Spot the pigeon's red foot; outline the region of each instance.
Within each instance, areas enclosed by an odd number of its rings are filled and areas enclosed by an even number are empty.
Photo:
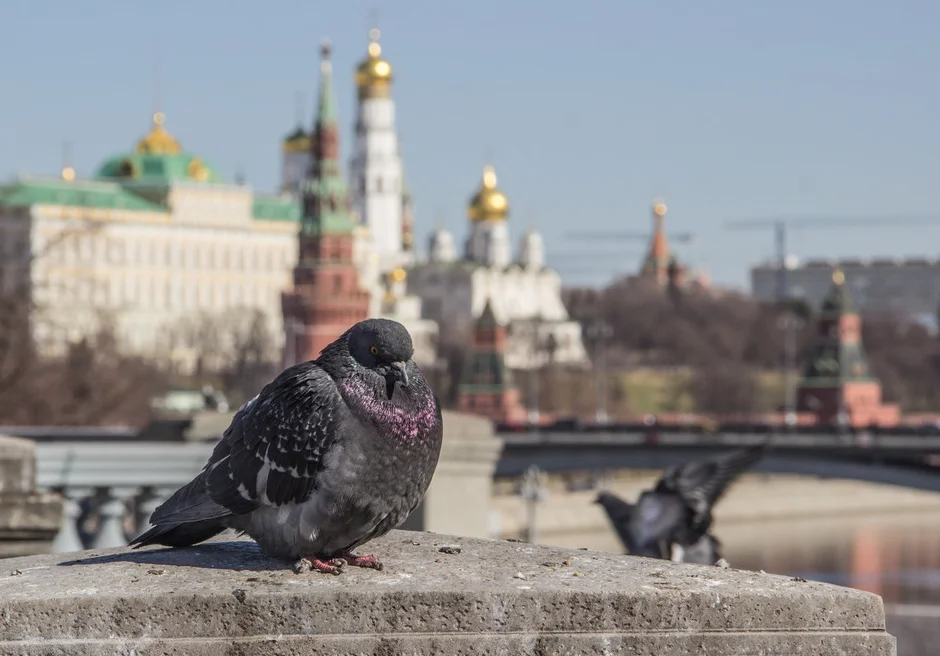
[[[294,571],[299,574],[314,571],[336,575],[340,575],[347,563],[343,558],[334,558],[327,561],[312,557],[310,558],[301,558],[294,566]]]
[[[351,553],[343,554],[342,558],[348,565],[353,566],[367,568],[371,568],[379,571],[383,571],[383,564],[379,561],[375,555],[369,554],[361,556],[357,556]]]

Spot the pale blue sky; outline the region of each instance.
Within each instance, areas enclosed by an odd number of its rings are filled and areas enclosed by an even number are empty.
[[[230,179],[241,164],[255,189],[274,190],[279,176],[279,139],[295,125],[295,93],[304,91],[309,115],[318,74],[318,43],[327,35],[334,43],[335,85],[344,131],[343,154],[348,157],[354,111],[353,67],[365,52],[370,7],[378,7],[384,52],[397,73],[394,91],[408,177],[416,199],[421,243],[438,217],[461,237],[465,231],[464,205],[479,181],[481,167],[490,156],[512,205],[514,238],[531,219],[545,232],[549,253],[586,252],[592,245],[567,242],[565,232],[577,228],[648,230],[650,200],[659,194],[668,200],[670,229],[697,233],[698,244],[678,249],[693,265],[706,266],[716,281],[743,286],[748,265],[772,254],[772,233],[729,233],[720,229],[724,219],[785,214],[940,213],[940,4],[931,1],[863,3],[856,0],[600,2],[378,1],[201,0],[149,2],[56,0],[4,0],[0,5],[0,62],[0,177],[58,172],[62,141],[72,141],[78,175],[90,175],[105,156],[130,148],[147,129],[153,106],[155,42],[162,53],[162,104],[169,128],[188,150],[209,159]],[[801,256],[936,254],[940,228],[867,229],[847,236],[831,229],[793,233],[792,250]],[[624,244],[625,262],[597,259],[621,270],[635,267],[643,244]],[[598,281],[610,272],[580,270],[570,282]]]

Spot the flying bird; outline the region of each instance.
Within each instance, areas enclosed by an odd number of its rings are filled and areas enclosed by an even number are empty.
[[[688,562],[705,562],[711,565],[720,558],[720,542],[709,532],[712,522],[712,508],[737,478],[763,456],[767,442],[757,446],[732,452],[706,461],[686,463],[666,469],[653,490],[643,491],[635,504],[631,504],[608,492],[600,492],[594,502],[602,506],[629,554]]]
[[[268,555],[296,561],[295,570],[340,574],[346,565],[383,569],[375,555],[354,555],[353,551],[399,525],[421,503],[439,459],[443,431],[440,404],[412,358],[414,349],[410,333],[399,323],[384,319],[370,319],[356,324],[322,351],[318,358],[286,369],[237,412],[201,473],[155,510],[149,521],[154,526],[130,543],[136,547],[152,544],[180,547],[202,542],[229,528],[252,537]]]

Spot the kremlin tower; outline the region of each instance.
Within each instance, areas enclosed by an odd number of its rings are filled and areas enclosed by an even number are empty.
[[[380,34],[378,29],[371,29],[367,57],[358,65],[355,76],[357,91],[357,114],[354,153],[350,163],[350,178],[352,186],[352,207],[368,229],[374,251],[378,258],[378,268],[381,273],[387,273],[403,266],[414,264],[412,228],[413,208],[405,180],[395,123],[395,104],[391,96],[392,72],[391,66],[381,55]]]
[[[320,93],[314,130],[309,139],[310,151],[310,164],[300,188],[302,207],[298,262],[293,273],[294,289],[283,295],[282,301],[285,329],[285,366],[316,358],[320,351],[352,325],[368,317],[369,293],[361,288],[353,258],[353,236],[355,225],[351,215],[348,191],[341,171],[336,113],[332,92],[330,46],[324,43],[322,50]]]

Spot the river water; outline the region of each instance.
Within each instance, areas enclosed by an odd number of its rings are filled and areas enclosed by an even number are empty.
[[[757,523],[730,524],[716,527],[716,533],[723,543],[725,556],[733,567],[797,576],[865,590],[881,595],[887,603],[899,603],[940,605],[940,512],[914,512],[812,519],[782,519]]]

